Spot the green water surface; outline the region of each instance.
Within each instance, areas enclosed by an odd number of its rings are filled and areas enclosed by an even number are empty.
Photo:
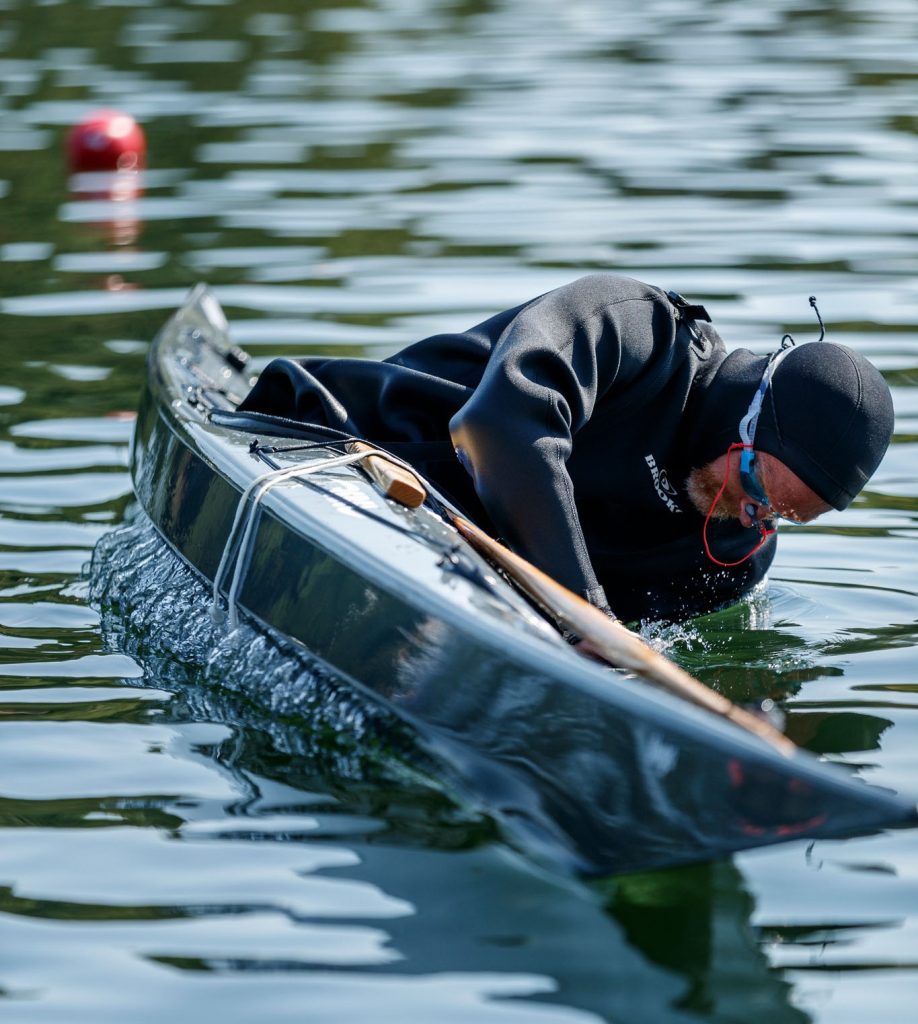
[[[465,326],[593,269],[625,272],[704,301],[729,345],[770,351],[785,330],[813,337],[808,295],[816,294],[832,338],[861,348],[887,375],[898,411],[895,444],[855,506],[783,535],[766,593],[735,609],[654,636],[682,665],[735,699],[775,698],[795,740],[879,785],[918,794],[916,523],[918,519],[918,5],[900,0],[760,0],[347,0],[0,0],[0,1019],[13,1022],[280,1021],[417,1024],[752,1022],[911,1023],[918,989],[918,833],[901,832],[842,842],[797,843],[720,862],[585,885],[550,873],[503,844],[488,817],[461,809],[412,781],[343,764],[303,723],[287,723],[139,664],[103,634],[82,573],[95,541],[131,511],[127,450],[149,339],[193,283],[211,283],[258,367],[278,352],[383,356],[431,332]],[[114,201],[69,178],[62,151],[68,127],[97,107],[119,107],[141,121],[149,143],[149,169]]]

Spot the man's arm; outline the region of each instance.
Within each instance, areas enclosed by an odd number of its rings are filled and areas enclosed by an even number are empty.
[[[637,378],[655,349],[654,324],[662,315],[672,322],[672,312],[662,293],[641,283],[607,275],[592,275],[543,296],[521,310],[497,341],[484,375],[473,396],[450,421],[451,436],[490,517],[508,544],[565,586],[602,608],[608,605],[592,566],[576,507],[574,489],[567,467],[575,434],[589,420],[597,402]]]

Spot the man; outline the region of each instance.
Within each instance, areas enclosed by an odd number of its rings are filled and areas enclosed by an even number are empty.
[[[637,280],[595,273],[458,333],[432,336],[383,361],[318,357],[271,362],[241,408],[326,426],[369,439],[404,456],[479,523],[564,585],[624,620],[689,617],[735,602],[763,578],[774,557],[773,515],[807,522],[829,508],[845,509],[876,469],[892,437],[893,411],[889,390],[879,372],[856,351],[819,341],[760,357],[741,349],[728,353],[703,308]]]

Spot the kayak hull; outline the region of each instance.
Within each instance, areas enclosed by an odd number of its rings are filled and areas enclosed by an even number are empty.
[[[139,502],[169,546],[211,586],[230,541],[243,493],[267,473],[305,469],[308,475],[276,485],[240,513],[251,535],[218,588],[221,609],[229,602],[247,620],[301,645],[357,692],[401,718],[454,787],[494,816],[512,842],[582,874],[608,874],[719,857],[740,849],[799,838],[836,837],[915,821],[915,804],[859,781],[801,751],[789,757],[713,714],[578,656],[524,599],[473,551],[431,505],[407,510],[382,496],[356,465],[322,466],[342,450],[290,436],[297,430],[266,421],[256,436],[233,410],[250,384],[211,293],[198,288],[153,344],[132,450],[132,473]]]

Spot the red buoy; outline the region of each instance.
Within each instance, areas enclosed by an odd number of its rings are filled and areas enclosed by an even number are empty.
[[[71,129],[67,139],[67,155],[71,173],[140,170],[144,167],[146,152],[146,140],[142,130],[131,116],[114,110],[101,110],[93,113]]]

